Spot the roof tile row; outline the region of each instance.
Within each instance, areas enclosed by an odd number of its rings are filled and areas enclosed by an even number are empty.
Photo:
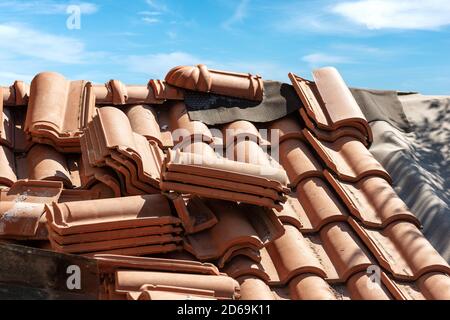
[[[275,299],[450,299],[450,268],[419,231],[420,223],[394,191],[389,175],[367,150],[372,138],[370,127],[339,74],[332,67],[314,71],[314,82],[289,74],[301,102],[300,110],[270,123],[259,124],[239,120],[220,126],[207,126],[200,121],[191,121],[183,101],[185,90],[208,92],[261,102],[264,92],[263,83],[258,76],[212,70],[200,65],[196,67],[178,67],[171,70],[164,81],[152,80],[145,86],[128,86],[114,79],[104,85],[94,85],[85,81],[69,81],[54,73],[39,74],[32,82],[29,96],[25,84],[18,82],[2,91],[4,125],[1,129],[0,183],[7,187],[1,192],[0,236],[12,239],[49,238],[54,250],[88,255],[97,258],[102,275],[102,298],[125,299]],[[278,130],[279,147],[273,137],[262,137],[259,128]],[[278,148],[280,164],[268,154]],[[213,264],[197,262],[211,261],[228,275],[222,274]],[[138,254],[164,258],[137,258]],[[28,102],[28,112],[20,106]],[[98,255],[99,251],[117,255]],[[39,181],[22,181],[25,177]]]

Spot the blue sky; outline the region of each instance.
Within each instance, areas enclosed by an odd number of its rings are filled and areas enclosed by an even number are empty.
[[[130,84],[142,84],[153,78],[163,78],[170,68],[177,65],[204,63],[213,68],[261,74],[264,78],[287,81],[287,72],[294,72],[307,78],[314,68],[331,65],[337,67],[349,85],[359,87],[416,91],[428,94],[450,94],[450,0],[315,0],[311,1],[221,0],[192,0],[186,1],[140,0],[70,1],[0,0],[0,85],[10,85],[14,79],[30,81],[36,73],[43,71],[57,71],[72,79],[85,79],[100,83],[116,78]],[[67,6],[77,4],[81,11],[80,29],[67,29]]]

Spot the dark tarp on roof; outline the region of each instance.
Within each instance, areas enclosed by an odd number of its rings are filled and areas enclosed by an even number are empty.
[[[262,101],[258,102],[214,94],[208,93],[203,93],[191,91],[187,91],[185,95],[185,101],[189,116],[191,120],[203,122],[208,125],[214,125],[227,123],[239,120],[245,120],[255,122],[268,122],[276,120],[285,116],[299,109],[302,104],[293,87],[289,84],[273,81],[264,81],[264,96]]]

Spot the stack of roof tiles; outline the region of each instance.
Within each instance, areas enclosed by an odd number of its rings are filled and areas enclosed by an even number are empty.
[[[181,221],[172,215],[168,199],[161,194],[105,199],[77,202],[53,203],[51,207],[47,206],[48,237],[55,251],[67,253],[105,253],[131,255],[142,255],[177,250],[181,241],[180,234],[182,230],[179,226]]]
[[[0,108],[2,119],[0,130],[0,238],[32,245],[28,240],[50,241],[52,250],[91,256],[99,262],[102,299],[450,299],[450,267],[423,236],[418,219],[410,212],[391,186],[391,177],[367,150],[373,139],[370,126],[337,71],[330,67],[313,72],[314,82],[289,74],[299,100],[299,110],[269,123],[254,123],[237,119],[229,124],[213,126],[191,120],[183,100],[186,92],[194,91],[257,102],[266,94],[260,76],[211,70],[201,64],[195,67],[178,67],[171,70],[164,81],[154,79],[144,86],[128,86],[114,79],[103,85],[95,85],[87,81],[69,81],[57,73],[40,73],[29,86],[17,80],[10,88],[0,88]],[[278,130],[280,144],[262,137],[257,129]],[[278,148],[279,162],[268,154]]]

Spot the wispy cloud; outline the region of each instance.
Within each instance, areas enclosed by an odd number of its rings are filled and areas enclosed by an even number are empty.
[[[165,12],[169,11],[169,10],[166,4],[163,4],[156,0],[146,0],[147,5],[152,9],[158,12]]]
[[[155,24],[157,23],[161,21],[157,18],[149,17],[143,17],[141,20],[146,23],[149,24]]]
[[[446,0],[429,0],[425,1],[421,0],[362,0],[354,2],[344,2],[337,4],[332,8],[332,12],[340,15],[352,22],[373,30],[384,29],[405,29],[428,30],[450,25],[450,1]]]
[[[74,38],[54,35],[49,33],[41,32],[33,28],[19,24],[0,24],[0,50],[10,55],[17,55],[17,58],[24,57],[38,58],[43,60],[66,64],[75,64],[82,63],[86,53],[84,43]]]
[[[171,14],[171,12],[168,6],[167,5],[155,0],[146,0],[145,2],[150,10],[146,10],[138,12],[139,13],[137,14],[141,16],[140,20],[145,23],[148,24],[156,24],[162,21],[163,17],[163,15],[167,14]]]
[[[315,53],[309,54],[302,57],[302,60],[307,63],[314,67],[332,64],[334,65],[337,64],[352,63],[351,59],[348,58],[344,56],[326,54],[326,53],[317,52]]]
[[[222,26],[227,29],[231,28],[234,24],[238,23],[243,21],[243,20],[247,15],[248,6],[250,1],[251,0],[240,0],[233,13],[232,16],[223,23]]]
[[[82,14],[93,14],[97,12],[99,8],[96,4],[89,2],[83,2],[69,1],[65,2],[48,0],[38,1],[21,1],[12,0],[8,1],[0,1],[0,10],[5,11],[28,14],[40,14],[44,15],[61,14],[66,14],[66,10],[69,5],[78,5],[80,8]]]

